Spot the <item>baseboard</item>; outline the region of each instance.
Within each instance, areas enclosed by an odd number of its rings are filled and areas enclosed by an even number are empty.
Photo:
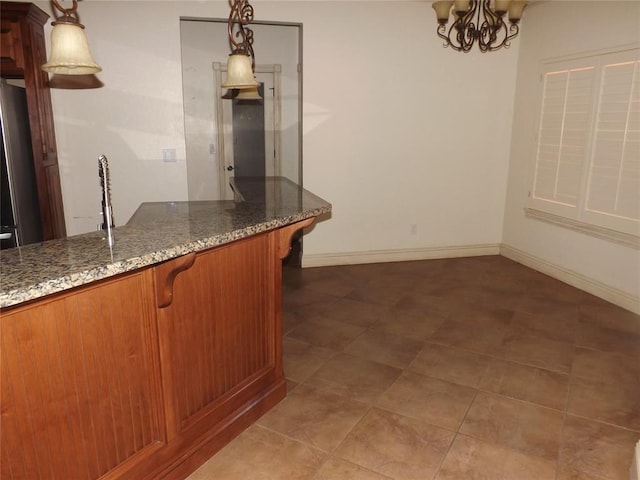
[[[559,266],[511,246],[503,244],[500,248],[500,254],[505,257],[550,276],[605,300],[635,313],[640,314],[640,297],[632,295],[623,291],[612,287],[574,271]]]
[[[384,250],[322,254],[303,254],[302,263],[303,268],[360,264],[426,260],[434,259],[492,255],[498,255],[500,251],[500,244],[481,244],[475,245],[436,247],[413,249]]]
[[[392,262],[411,261],[491,255],[502,255],[521,264],[550,276],[635,313],[640,314],[640,297],[612,287],[574,271],[559,266],[511,246],[503,244],[480,244],[460,246],[436,247],[413,249],[383,250],[324,254],[303,254],[301,267],[305,268]]]

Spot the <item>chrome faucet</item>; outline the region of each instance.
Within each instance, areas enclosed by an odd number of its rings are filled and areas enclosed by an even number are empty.
[[[106,233],[109,246],[113,246],[114,242],[113,229],[114,225],[110,194],[110,179],[107,159],[105,155],[100,155],[98,158],[99,176],[102,193],[102,198],[101,202],[102,208],[102,223],[98,228],[102,230],[106,230]]]

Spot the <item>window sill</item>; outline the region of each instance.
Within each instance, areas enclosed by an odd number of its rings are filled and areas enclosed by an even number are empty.
[[[640,236],[624,233],[590,224],[567,218],[532,208],[525,208],[525,216],[563,227],[575,231],[637,249],[640,249]]]

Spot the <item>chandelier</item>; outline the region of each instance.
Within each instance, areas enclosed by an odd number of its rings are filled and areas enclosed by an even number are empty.
[[[444,46],[452,48],[457,51],[469,52],[476,42],[482,53],[510,47],[510,41],[518,35],[520,18],[526,5],[526,1],[508,0],[457,0],[453,1],[437,1],[432,5],[436,13],[438,22],[437,35],[445,41]],[[450,13],[452,17],[451,25],[447,28],[449,21]]]
[[[234,89],[256,89],[259,85],[254,76],[255,61],[253,47],[253,32],[247,25],[253,20],[254,10],[247,0],[229,0],[231,9],[228,20],[228,34],[231,53],[227,62],[227,75],[226,80],[222,85],[223,88]]]

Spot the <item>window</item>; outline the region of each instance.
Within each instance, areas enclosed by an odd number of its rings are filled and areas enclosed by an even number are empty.
[[[600,232],[608,230],[627,236],[640,237],[640,48],[636,47],[608,53],[544,63],[541,78],[542,85],[540,114],[536,143],[534,177],[529,203],[529,213],[538,217],[545,216],[560,223],[567,218],[567,225],[581,225],[587,232],[592,225]]]

